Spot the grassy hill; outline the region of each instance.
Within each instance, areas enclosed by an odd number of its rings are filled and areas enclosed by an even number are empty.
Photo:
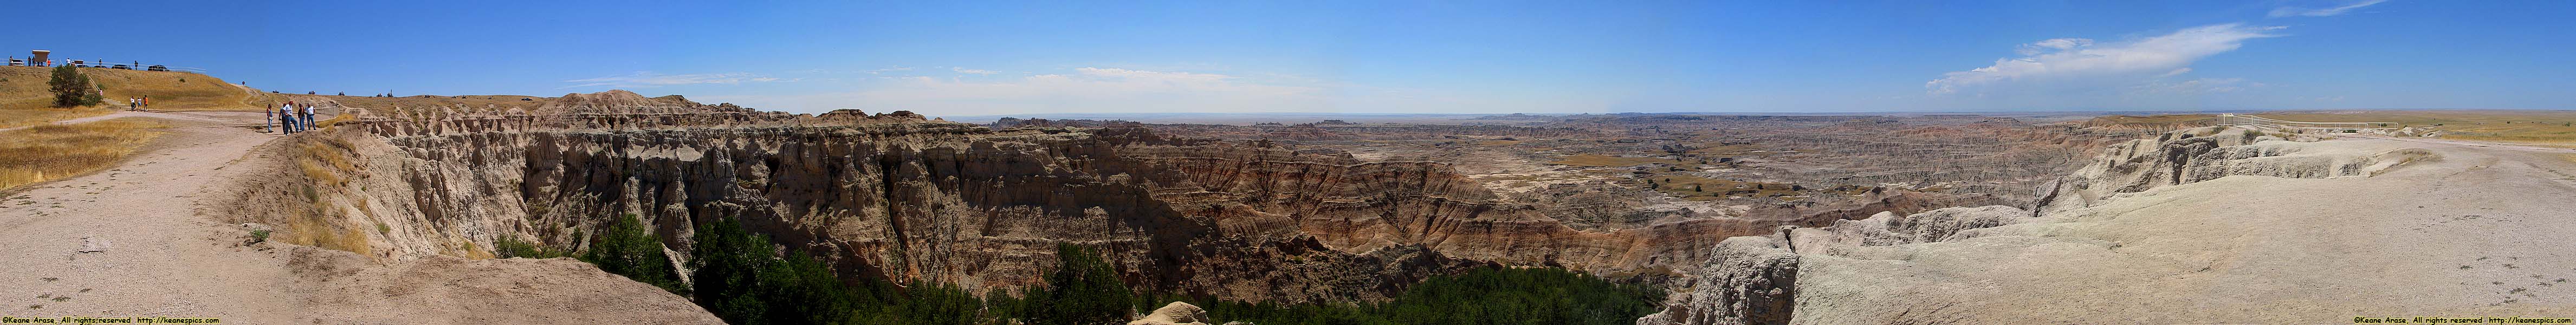
[[[46,123],[58,120],[106,114],[124,108],[125,97],[151,97],[156,110],[197,111],[222,110],[256,110],[258,102],[251,89],[227,83],[221,79],[189,72],[159,72],[94,68],[80,68],[103,92],[106,103],[100,106],[67,108],[53,107],[46,83],[50,77],[50,67],[0,67],[0,128],[5,128]]]

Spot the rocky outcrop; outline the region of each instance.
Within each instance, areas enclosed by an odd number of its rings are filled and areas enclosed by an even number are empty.
[[[1773,325],[1790,323],[1795,303],[1799,256],[1780,240],[1768,237],[1744,236],[1725,239],[1706,262],[1707,266],[1691,285],[1692,292],[1677,295],[1664,311],[1641,318],[1637,323],[1641,325],[1735,325],[1756,324]]]
[[[1844,247],[1867,246],[1882,246],[1947,241],[1967,236],[1972,230],[2020,223],[2032,218],[2031,212],[2008,206],[1946,208],[1905,215],[1883,212],[1866,219],[1856,220],[1840,220],[1825,228],[1799,228],[1791,231],[1791,241],[1796,248],[1821,251]]]
[[[1172,302],[1138,319],[1126,324],[1131,325],[1208,325],[1211,320],[1205,311],[1196,306],[1181,302]]]
[[[2168,132],[2155,139],[2138,139],[2112,146],[2094,163],[2046,187],[2036,210],[2088,206],[2120,193],[2134,193],[2160,187],[2204,181],[2229,176],[2244,175],[2295,178],[2319,178],[2372,175],[2409,162],[2437,158],[2421,149],[2407,148],[2371,153],[2327,152],[2303,152],[2308,147],[2295,145],[2284,137],[2313,141],[2302,136],[2274,134],[2256,130],[2228,127],[2202,127]]]
[[[1691,291],[1668,301],[1665,311],[1639,319],[1639,325],[1775,324],[1789,324],[1797,302],[1801,254],[1829,254],[1853,247],[1894,245],[1952,240],[1974,230],[2024,222],[2031,218],[2025,210],[2005,206],[1945,208],[1902,216],[1884,211],[1867,219],[1835,221],[1831,227],[1819,228],[1785,227],[1776,235],[1731,237],[1719,244],[1689,287]]]
[[[1664,312],[1640,319],[1639,324],[1694,324],[1987,323],[2021,321],[2064,323],[2106,315],[2064,313],[2114,304],[2116,317],[2161,323],[2216,319],[2238,322],[2284,319],[2254,306],[2233,306],[2227,319],[2198,315],[2130,315],[2118,310],[2160,310],[2205,304],[2198,296],[2245,287],[2262,294],[2280,293],[2278,281],[2305,281],[2318,286],[2350,278],[2304,276],[2327,271],[2301,266],[2316,262],[2270,262],[2298,258],[2268,251],[2290,245],[2303,252],[2341,254],[2359,244],[2342,241],[2338,231],[2313,232],[2317,222],[2349,223],[2352,215],[2383,214],[2391,207],[2345,209],[2326,198],[2350,193],[2278,193],[2309,187],[2267,180],[2332,178],[2347,180],[2371,178],[2410,166],[2441,161],[2433,150],[2392,146],[2388,143],[2303,143],[2256,131],[2199,127],[2109,148],[2099,161],[2052,188],[2047,211],[2029,211],[2007,206],[1944,208],[1912,214],[1881,213],[1865,219],[1833,221],[1829,227],[1784,229],[1782,237],[1730,237],[1707,263],[1688,296],[1673,300]],[[1792,281],[1761,281],[1757,274],[1782,269],[1791,270]],[[1793,312],[1760,312],[1773,301],[1795,301]],[[2293,299],[2340,294],[2340,289],[2321,289]],[[2220,300],[2267,301],[2288,298],[2253,299],[2240,296],[2217,296]],[[2149,285],[2103,285],[2123,281],[2153,282]],[[2355,183],[2395,186],[2403,180]],[[1754,293],[1787,292],[1781,298]],[[1764,263],[1746,263],[1748,254]],[[2286,223],[2279,219],[2315,219]]]

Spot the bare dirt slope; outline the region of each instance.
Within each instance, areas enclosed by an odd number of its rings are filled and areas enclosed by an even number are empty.
[[[2195,323],[2341,323],[2357,316],[2567,317],[2576,304],[2576,251],[2566,250],[2565,234],[2576,233],[2576,202],[2576,154],[2567,150],[2431,141],[2351,138],[2293,145],[2303,153],[2364,155],[2412,147],[2429,150],[2438,160],[2418,160],[2380,175],[2301,178],[2239,175],[2124,194],[2101,203],[1999,227],[1971,230],[1946,241],[1883,246],[1820,247],[1802,240],[1794,245],[1798,254],[1794,324],[1914,323],[1921,324]]]
[[[431,257],[390,264],[352,253],[268,242],[243,245],[249,231],[245,227],[210,221],[208,207],[232,205],[207,201],[237,189],[240,180],[289,171],[261,149],[278,136],[227,126],[258,123],[259,114],[238,112],[195,112],[191,113],[131,113],[166,118],[175,126],[171,134],[116,168],[0,194],[0,277],[0,315],[48,317],[215,317],[229,323],[266,324],[623,323],[666,324],[705,324],[721,322],[682,298],[572,260],[468,260],[452,257]]]

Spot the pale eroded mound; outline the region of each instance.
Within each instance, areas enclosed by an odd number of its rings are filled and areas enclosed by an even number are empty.
[[[1710,261],[1693,292],[1665,312],[1639,320],[1641,324],[1867,324],[2300,323],[2342,322],[2356,316],[2541,316],[2576,311],[2576,287],[2561,279],[2576,277],[2576,260],[2552,239],[2576,229],[2564,198],[2576,196],[2564,153],[2541,150],[2364,139],[2301,143],[2275,140],[2195,148],[2195,143],[2220,144],[2194,135],[2131,146],[2164,150],[2119,150],[2076,178],[2096,184],[2152,184],[2144,189],[2075,188],[2104,196],[2062,201],[2037,217],[2014,217],[2009,209],[1941,210],[1899,218],[1888,215],[1840,223],[1829,229],[1794,229],[1784,236],[1795,245],[1776,244],[1781,238],[1736,238]],[[1790,272],[1795,283],[1784,288],[1773,281],[1741,281],[1737,274],[1776,274]],[[1790,263],[1746,263],[1744,256],[1768,256],[1757,260]],[[1763,306],[1794,305],[1790,311]]]

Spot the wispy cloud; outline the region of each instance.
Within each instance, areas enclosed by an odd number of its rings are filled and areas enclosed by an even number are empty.
[[[2268,16],[2274,18],[2298,16],[2321,17],[2342,15],[2348,13],[2352,10],[2385,2],[2389,0],[2363,0],[2356,2],[2336,7],[2320,8],[2280,7],[2269,12]]]
[[[2246,40],[2278,36],[2270,32],[2284,27],[2250,26],[2239,24],[2220,24],[2188,28],[2164,35],[2124,42],[2100,43],[2089,39],[2071,38],[2050,39],[2019,46],[2017,50],[2023,57],[1998,59],[1990,66],[1964,71],[1948,72],[1941,78],[1926,83],[1927,92],[1937,95],[1960,94],[1976,95],[2053,92],[2058,90],[2128,85],[2189,72],[2189,65],[2201,59],[2240,48]]]
[[[910,67],[892,67],[890,68],[876,69],[864,71],[869,74],[880,74],[886,72],[890,72],[905,71],[914,70]]]
[[[679,85],[706,84],[736,84],[750,82],[764,82],[795,81],[791,79],[784,79],[749,73],[723,73],[670,75],[648,72],[638,72],[627,75],[568,80],[562,81],[575,84],[558,88],[613,87],[633,87],[637,88]]]
[[[990,75],[998,73],[998,72],[990,70],[971,69],[961,68],[952,68],[952,71],[959,73],[967,74]]]

